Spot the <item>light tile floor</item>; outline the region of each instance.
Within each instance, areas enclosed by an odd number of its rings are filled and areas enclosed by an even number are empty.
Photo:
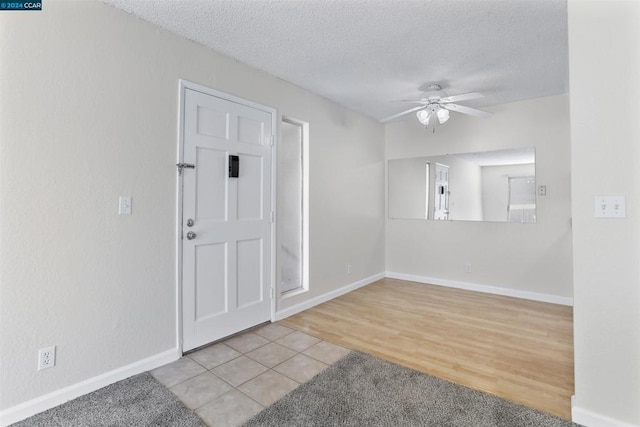
[[[188,407],[194,410],[205,423],[211,426],[239,426],[286,394],[313,377],[348,353],[348,349],[327,342],[276,323],[272,323],[212,345],[190,354],[172,363],[151,371],[152,375],[170,390]]]

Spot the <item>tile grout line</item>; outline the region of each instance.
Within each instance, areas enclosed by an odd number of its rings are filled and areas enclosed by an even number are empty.
[[[295,382],[300,386],[302,384],[285,374],[277,372],[274,368],[296,356],[302,353],[282,345],[274,340],[253,331],[253,333],[269,341],[264,344],[245,352],[222,341],[215,344],[222,344],[240,353],[238,356],[218,365],[208,368],[188,355],[185,356],[199,365],[207,371],[212,374],[233,388],[212,400],[192,409],[195,412],[234,390],[243,394],[263,408],[267,408],[251,396],[239,388],[239,387],[269,371],[285,376]],[[227,380],[212,370],[218,367],[244,356],[266,368],[267,370],[237,385],[233,385]],[[273,367],[269,367],[264,365],[247,354],[264,347],[272,343],[277,344],[296,353]],[[203,372],[172,386],[169,390],[173,392],[171,388],[190,380],[204,373]],[[298,331],[292,328],[292,331],[280,337],[276,338],[277,341]],[[181,399],[174,394],[179,400]],[[251,331],[246,332],[251,334]]]
[[[229,340],[251,333],[266,341],[256,347],[246,351],[242,351],[225,340],[214,343],[197,351],[183,356],[204,370],[169,387],[165,385],[182,403],[187,404],[172,389],[177,386],[193,379],[205,373],[209,373],[231,388],[225,392],[191,410],[199,416],[198,412],[203,413],[203,408],[215,402],[234,391],[238,392],[263,409],[267,407],[243,390],[240,387],[271,371],[271,373],[286,379],[296,385],[292,390],[286,391],[285,395],[296,389],[332,365],[335,361],[328,363],[317,358],[320,353],[315,357],[304,353],[315,346],[324,343],[343,348],[348,351],[352,350],[343,346],[337,345],[308,333],[277,323],[272,323],[243,333],[230,338]],[[265,370],[237,385],[235,385],[213,370],[242,357],[245,358],[265,369]],[[306,381],[301,382],[291,377],[291,373],[287,374],[284,368],[282,373],[275,369],[288,362],[299,355],[325,366]],[[219,344],[221,344],[239,355],[209,368],[192,356],[199,352]],[[248,354],[267,346],[271,344],[275,344],[293,353],[270,368],[264,364]],[[296,333],[303,335],[302,340],[306,339],[305,335],[317,341],[299,350],[295,349],[277,341]],[[271,325],[276,325],[286,328],[288,332],[280,336],[276,333],[273,339],[257,332]],[[288,345],[297,345],[295,340]],[[201,418],[206,425],[206,420]]]

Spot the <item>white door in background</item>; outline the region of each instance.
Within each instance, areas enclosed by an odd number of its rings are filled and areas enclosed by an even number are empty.
[[[198,347],[269,320],[271,315],[272,259],[272,113],[191,89],[185,88],[183,100],[183,176],[182,235],[182,282],[183,352]],[[238,177],[231,177],[231,156],[238,156]]]
[[[434,203],[434,220],[449,220],[449,166],[439,163],[435,163],[435,180],[434,184],[435,188]]]

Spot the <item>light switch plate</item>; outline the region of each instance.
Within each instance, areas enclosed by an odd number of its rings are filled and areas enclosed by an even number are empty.
[[[597,218],[626,218],[626,196],[594,196],[594,216]]]
[[[132,213],[132,197],[130,196],[120,196],[119,199],[119,215],[131,215]]]

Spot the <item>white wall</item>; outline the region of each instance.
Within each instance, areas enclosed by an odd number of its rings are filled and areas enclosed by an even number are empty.
[[[274,77],[248,67],[96,1],[49,1],[41,12],[0,14],[0,235],[0,408],[4,409],[176,347],[175,215],[178,78],[183,78],[279,109],[280,114],[310,122],[311,291],[286,304],[304,301],[381,272],[384,265],[384,135],[382,125]],[[36,372],[37,349],[55,344],[58,350],[57,367]],[[117,216],[118,195],[133,195],[133,216]],[[344,266],[349,261],[353,272],[347,276]]]
[[[401,159],[389,162],[387,166],[388,170],[388,203],[389,209],[388,216],[392,218],[417,219],[423,219],[426,217],[427,187],[427,169],[428,159],[423,157],[408,159]],[[428,169],[431,176],[433,174],[432,170],[435,164]],[[433,188],[433,182],[430,177],[429,186]],[[430,202],[430,210],[432,210],[432,205]]]
[[[532,224],[472,222],[387,220],[386,233],[386,271],[503,288],[566,298],[572,297],[572,281],[570,185],[569,114],[568,96],[562,95],[491,107],[495,115],[485,121],[453,113],[448,123],[437,129],[436,133],[426,132],[415,119],[385,125],[387,159],[527,147],[536,147],[537,183],[547,185],[547,196],[538,199],[538,223]],[[472,263],[472,273],[465,273],[465,263]]]
[[[640,1],[605,1],[591,2],[570,0],[568,6],[571,101],[571,129],[573,214],[575,391],[574,420],[589,426],[640,425],[640,82]],[[618,220],[594,219],[594,197],[598,195],[626,195],[628,217]]]

